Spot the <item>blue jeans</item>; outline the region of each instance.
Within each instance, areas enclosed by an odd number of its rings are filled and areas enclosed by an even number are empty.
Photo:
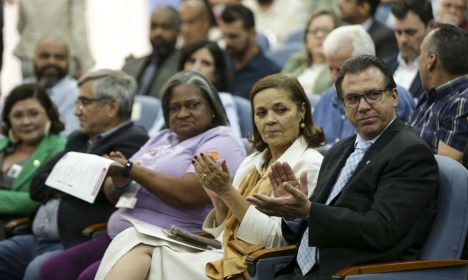
[[[60,241],[53,241],[40,238],[33,235],[19,235],[8,239],[0,241],[0,271],[1,279],[7,280],[12,279],[36,279],[41,265],[50,257],[63,250],[63,247]]]

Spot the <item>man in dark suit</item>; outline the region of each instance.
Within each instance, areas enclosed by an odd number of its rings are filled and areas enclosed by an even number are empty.
[[[369,34],[374,42],[376,49],[376,55],[381,58],[384,58],[398,51],[397,43],[392,30],[377,21],[373,18],[379,4],[380,0],[339,0],[338,5],[340,18],[344,21],[351,24],[359,24],[363,26]]]
[[[88,239],[80,233],[89,224],[106,222],[115,208],[106,198],[102,187],[94,203],[92,204],[62,193],[45,185],[46,179],[59,159],[67,152],[72,151],[102,155],[108,154],[112,151],[120,151],[127,157],[133,155],[149,139],[143,128],[135,126],[130,120],[132,109],[134,92],[136,88],[136,82],[132,77],[120,71],[100,70],[86,74],[79,82],[80,90],[76,105],[75,114],[80,120],[80,130],[75,132],[70,135],[64,152],[51,160],[39,170],[30,187],[30,197],[42,203],[34,218],[32,228],[34,234],[16,236],[0,242],[0,273],[2,279],[37,279],[38,271],[43,262],[52,256],[66,248],[73,246]]]
[[[176,43],[180,30],[180,21],[178,13],[174,8],[167,6],[159,6],[152,12],[150,20],[150,31],[149,35],[151,44],[153,50],[151,54],[140,58],[130,59],[126,62],[122,69],[126,73],[133,76],[138,81],[138,89],[136,94],[143,95],[149,95],[160,98],[159,90],[162,86],[171,76],[177,72],[178,63],[180,54],[176,47]]]
[[[411,92],[416,102],[421,98],[423,91],[419,74],[419,62],[418,58],[421,43],[426,35],[435,25],[431,2],[424,0],[399,0],[392,4],[392,13],[395,19],[395,34],[398,44],[399,52],[390,56],[384,60],[392,72],[396,83],[402,86]]]
[[[292,220],[283,220],[283,236],[291,243],[299,242],[298,251],[295,259],[277,271],[276,279],[328,279],[338,270],[351,265],[407,259],[417,259],[435,213],[435,200],[437,185],[437,165],[431,150],[419,137],[396,116],[395,112],[398,96],[391,73],[380,59],[374,56],[358,56],[347,61],[342,67],[336,83],[337,93],[345,108],[346,115],[357,131],[356,135],[338,142],[326,154],[321,167],[316,188],[309,200],[305,192],[307,179],[304,174],[298,182],[287,163],[277,163],[272,166],[271,179],[275,197],[256,195],[248,199],[267,215],[282,216]]]

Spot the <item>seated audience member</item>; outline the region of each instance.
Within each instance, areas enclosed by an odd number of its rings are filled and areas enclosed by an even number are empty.
[[[429,231],[435,212],[438,174],[437,164],[433,154],[424,141],[397,117],[396,110],[398,95],[392,75],[382,60],[374,56],[358,56],[347,61],[342,67],[336,82],[339,97],[345,108],[346,115],[357,131],[357,135],[352,136],[337,143],[328,151],[321,166],[316,188],[310,198],[302,192],[308,179],[297,181],[287,162],[276,164],[271,176],[273,187],[282,197],[271,197],[255,194],[248,199],[261,211],[268,215],[286,217],[283,221],[283,235],[290,243],[298,243],[297,255],[293,260],[276,271],[274,279],[330,279],[333,274],[344,267],[370,263],[417,259],[420,255],[422,245]]]
[[[287,1],[281,0],[243,0],[242,3],[247,7],[252,10],[255,18],[256,26],[257,31],[265,34],[268,38],[272,48],[279,48],[283,46],[290,33],[300,30],[303,27],[309,16],[306,4],[304,0],[291,0]]]
[[[29,197],[29,189],[32,179],[42,165],[64,149],[66,140],[58,135],[64,128],[64,124],[60,122],[58,112],[47,94],[43,89],[32,84],[27,84],[15,87],[5,100],[2,114],[3,130],[6,137],[0,140],[0,160],[1,164],[0,183],[0,219],[31,215],[39,205]]]
[[[182,48],[179,63],[179,70],[191,70],[198,71],[211,81],[217,90],[232,129],[236,136],[241,137],[241,133],[238,114],[237,113],[235,101],[230,93],[232,89],[232,70],[227,66],[224,53],[216,43],[208,40],[201,40],[188,45]],[[164,119],[162,116],[162,111],[158,117],[150,130],[149,134],[153,135],[159,132],[164,126]]]
[[[182,50],[181,58],[179,64],[179,70],[195,70],[200,72],[211,81],[217,90],[230,124],[236,136],[241,137],[241,133],[238,114],[237,113],[235,100],[233,98],[231,93],[232,89],[232,70],[227,66],[224,53],[215,42],[203,40],[188,46]]]
[[[112,203],[105,198],[102,188],[95,202],[91,204],[60,192],[45,185],[46,179],[59,159],[67,152],[72,151],[102,155],[118,150],[126,156],[130,156],[138,150],[148,139],[147,135],[143,129],[134,125],[129,121],[131,114],[136,83],[134,79],[120,71],[104,70],[99,70],[85,74],[79,81],[80,91],[77,101],[75,112],[80,121],[80,130],[74,132],[69,136],[64,152],[59,154],[41,167],[31,183],[30,192],[31,198],[42,204],[36,214],[32,224],[33,235],[19,235],[0,242],[0,274],[2,279],[36,279],[41,264],[51,256],[67,248],[87,240],[81,233],[86,226],[95,223],[105,222],[115,209]]]
[[[151,13],[150,20],[149,37],[152,49],[152,53],[140,58],[132,58],[127,61],[121,70],[134,77],[138,83],[138,89],[135,94],[142,95],[148,95],[160,98],[160,88],[171,76],[177,72],[177,65],[179,57],[179,52],[176,48],[176,43],[180,30],[180,21],[178,13],[174,8],[167,6],[159,6]]]
[[[128,160],[118,151],[111,153],[110,157],[125,166],[106,181],[106,193],[108,198],[116,200],[120,194],[126,192],[125,197],[117,204],[119,208],[108,220],[107,233],[68,250],[48,261],[41,269],[41,279],[93,279],[107,247],[113,238],[126,229],[132,227],[125,215],[163,228],[169,228],[173,225],[192,231],[200,231],[204,218],[212,208],[209,197],[198,180],[192,161],[194,156],[202,153],[224,161],[231,174],[234,174],[238,166],[245,156],[244,146],[227,126],[228,121],[216,90],[210,82],[200,73],[188,70],[175,74],[162,89],[162,104],[164,115],[168,128],[155,135],[132,157]],[[133,205],[124,204],[129,200],[137,200]],[[125,244],[131,244],[127,240]]]
[[[288,62],[282,70],[282,72],[291,74],[296,76],[307,94],[319,94],[321,93],[331,86],[330,70],[326,62],[322,47],[324,41],[327,36],[333,29],[337,27],[337,19],[333,13],[329,11],[320,11],[312,16],[309,20],[306,25],[304,36],[304,49],[297,53],[291,55]]]
[[[224,40],[226,46],[225,50],[229,57],[234,69],[234,86],[232,94],[248,99],[251,88],[258,80],[268,75],[280,72],[280,67],[267,57],[259,47],[256,42],[256,33],[254,17],[252,11],[241,4],[234,4],[226,6],[221,16],[220,27],[222,31]]]
[[[181,23],[180,36],[182,40],[182,46],[188,45],[200,40],[218,40],[221,36],[219,29],[217,29],[217,22],[210,5],[207,0],[185,0],[180,3],[179,10],[179,14]]]
[[[439,0],[438,21],[441,23],[450,24],[461,27],[461,28],[468,29],[468,23],[466,20],[467,3],[466,0]]]
[[[398,44],[399,52],[385,59],[386,63],[392,72],[396,83],[411,92],[416,104],[421,97],[424,91],[422,87],[419,72],[419,52],[422,41],[427,34],[435,25],[431,2],[426,0],[399,0],[392,4],[392,13],[395,23],[395,36]]]
[[[376,20],[374,18],[375,13],[379,4],[380,0],[355,0],[351,1],[340,0],[338,3],[339,13],[341,20],[350,24],[359,24],[366,30],[374,42],[376,55],[382,59],[399,51],[394,34],[392,30]]]
[[[244,160],[236,173],[232,185],[225,163],[218,165],[206,155],[195,157],[195,170],[203,187],[209,196],[215,208],[205,219],[204,229],[214,235],[223,245],[223,251],[211,250],[194,253],[184,249],[161,246],[151,246],[134,242],[126,249],[132,249],[118,260],[114,258],[117,248],[122,248],[123,237],[119,236],[113,242],[106,254],[96,279],[116,279],[120,278],[131,279],[222,279],[233,277],[246,278],[246,252],[253,252],[265,247],[279,246],[285,244],[281,231],[281,219],[264,215],[249,205],[245,198],[255,193],[266,195],[273,195],[268,175],[271,165],[278,161],[286,161],[290,163],[294,173],[298,176],[303,172],[307,172],[309,183],[305,187],[308,192],[313,191],[323,156],[313,148],[319,146],[324,139],[321,131],[314,127],[309,102],[301,86],[293,76],[284,74],[275,74],[262,79],[255,84],[252,90],[251,97],[254,125],[253,145],[257,151]],[[121,234],[129,237],[136,235],[133,230]]]
[[[347,26],[340,27],[331,32],[325,41],[323,47],[326,58],[332,73],[332,81],[336,82],[339,70],[346,60],[353,57],[361,55],[374,55],[375,53],[373,41],[360,25]],[[314,105],[314,119],[317,126],[323,128],[327,141],[327,145],[330,146],[349,136],[355,134],[355,128],[350,122],[346,116],[342,103],[337,94],[337,89],[333,85],[321,95],[320,100]],[[407,121],[415,105],[411,94],[401,87],[397,87],[398,103],[397,114],[403,121]]]
[[[465,52],[468,48],[468,31],[452,25],[442,24],[428,34],[423,41],[419,58],[422,86],[426,90],[412,115],[409,123],[416,131],[429,145],[434,153],[450,157],[460,162],[462,161],[463,151],[468,140],[468,57]]]
[[[46,88],[50,98],[56,106],[59,113],[60,120],[64,123],[65,127],[61,134],[67,136],[73,131],[79,128],[79,123],[78,119],[73,113],[76,100],[79,91],[77,81],[68,74],[70,62],[70,57],[68,44],[64,39],[48,37],[43,37],[37,44],[32,62],[35,76],[35,82],[40,86]]]
[[[34,48],[42,37],[46,35],[52,35],[62,37],[70,48],[69,56],[70,58],[70,70],[66,70],[74,77],[80,76],[92,67],[94,63],[90,50],[88,42],[87,11],[89,7],[87,1],[81,0],[54,2],[54,6],[49,6],[50,2],[43,0],[22,0],[20,1],[2,1],[2,3],[9,4],[15,3],[17,7],[13,10],[18,13],[15,19],[18,34],[14,36],[19,40],[12,40],[8,37],[8,41],[17,41],[13,54],[21,61],[21,71],[23,79],[27,79],[33,76],[33,71],[31,61],[34,56]]]

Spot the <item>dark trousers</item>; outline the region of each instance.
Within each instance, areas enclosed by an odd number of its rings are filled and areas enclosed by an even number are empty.
[[[295,260],[292,261],[292,262],[285,265],[279,266],[279,267],[275,269],[274,276],[273,280],[313,280],[318,279],[318,266],[314,265],[310,271],[305,275],[302,275],[302,272],[299,267]]]

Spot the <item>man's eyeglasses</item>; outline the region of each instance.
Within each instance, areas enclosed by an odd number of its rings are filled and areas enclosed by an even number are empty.
[[[75,106],[81,108],[79,109],[83,109],[83,107],[85,107],[95,102],[96,102],[113,99],[110,97],[90,98],[84,97],[83,97],[78,97],[76,102],[75,105]]]
[[[322,32],[324,34],[329,34],[332,30],[331,28],[323,27],[317,27],[315,28],[307,29],[307,33],[314,35],[316,35],[320,32]]]
[[[342,101],[345,107],[350,108],[356,108],[360,104],[361,98],[365,98],[364,99],[368,104],[372,104],[379,103],[382,99],[382,95],[390,89],[387,88],[379,90],[375,89],[371,90],[368,91],[363,94],[354,94],[352,93],[347,95],[342,98]]]

